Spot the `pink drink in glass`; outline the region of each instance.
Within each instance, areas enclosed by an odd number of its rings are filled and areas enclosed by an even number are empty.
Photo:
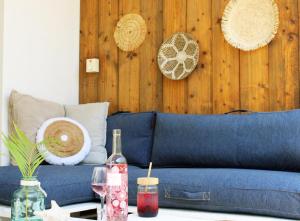
[[[97,194],[101,196],[105,196],[106,192],[106,183],[93,183],[92,186],[92,190]]]

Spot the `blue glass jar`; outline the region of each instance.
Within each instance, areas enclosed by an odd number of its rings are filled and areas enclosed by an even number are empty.
[[[45,192],[41,189],[40,184],[40,182],[35,178],[31,178],[29,179],[25,179],[21,180],[21,184],[19,189],[18,189],[14,192],[12,201],[11,206],[11,221],[42,221],[42,219],[34,215],[35,210],[36,211],[41,211],[45,209]]]

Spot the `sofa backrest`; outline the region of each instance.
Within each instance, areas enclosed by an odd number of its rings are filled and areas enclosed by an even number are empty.
[[[106,147],[109,158],[112,152],[112,129],[122,129],[122,150],[123,154],[126,158],[128,163],[136,166],[145,167],[149,165],[151,159],[151,155],[153,143],[155,116],[155,112],[145,112],[141,113],[119,113],[108,117],[107,122],[107,138]]]
[[[300,110],[283,112],[256,113],[245,115],[190,115],[168,114],[159,113],[157,114],[152,157],[153,165],[161,167],[213,167],[248,168],[278,170],[300,170]]]

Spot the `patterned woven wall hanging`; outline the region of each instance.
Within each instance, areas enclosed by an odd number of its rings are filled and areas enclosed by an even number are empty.
[[[161,71],[166,77],[175,80],[180,80],[186,78],[194,70],[197,65],[199,57],[199,48],[197,43],[189,34],[185,33],[176,33],[164,42],[161,46],[158,53],[158,64]]]
[[[114,38],[117,45],[121,50],[126,51],[132,51],[139,47],[143,42],[145,39],[147,29],[145,21],[140,15],[136,14],[127,14],[122,17],[118,22],[114,33]]]
[[[240,49],[245,51],[254,50],[258,48],[262,47],[268,44],[274,37],[277,32],[278,27],[279,23],[278,8],[276,4],[273,0],[230,0],[225,9],[222,19],[222,30],[224,34],[225,38],[232,46]]]
[[[53,118],[44,122],[37,134],[37,143],[44,139],[55,139],[56,142],[51,143],[51,145],[45,145],[41,147],[40,151],[45,152],[45,159],[48,163],[52,164],[65,165],[72,165],[76,164],[80,162],[86,157],[90,150],[91,145],[91,141],[88,133],[86,129],[80,124],[76,121],[69,118]]]

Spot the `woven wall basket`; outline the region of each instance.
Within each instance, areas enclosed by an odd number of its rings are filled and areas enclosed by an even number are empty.
[[[166,40],[161,46],[158,53],[158,64],[161,71],[166,77],[175,80],[180,80],[186,78],[194,70],[197,65],[199,57],[199,48],[197,43],[189,34],[185,33],[175,33],[172,37]]]
[[[76,121],[69,118],[53,118],[44,122],[37,134],[37,143],[45,139],[55,139],[56,142],[51,143],[51,145],[45,145],[40,147],[39,151],[45,153],[45,159],[48,163],[52,164],[63,165],[72,165],[76,164],[80,162],[86,157],[90,150],[91,146],[91,141],[89,135],[87,131],[81,124]]]
[[[132,51],[139,47],[143,42],[145,39],[147,29],[145,21],[140,15],[136,14],[127,14],[122,17],[118,22],[114,33],[114,38],[117,45],[121,50],[126,51]]]
[[[245,51],[254,50],[258,48],[262,47],[268,44],[274,37],[277,32],[278,27],[279,23],[278,8],[276,4],[273,0],[230,0],[225,9],[222,19],[222,30],[224,34],[226,40],[233,46],[240,49]]]

